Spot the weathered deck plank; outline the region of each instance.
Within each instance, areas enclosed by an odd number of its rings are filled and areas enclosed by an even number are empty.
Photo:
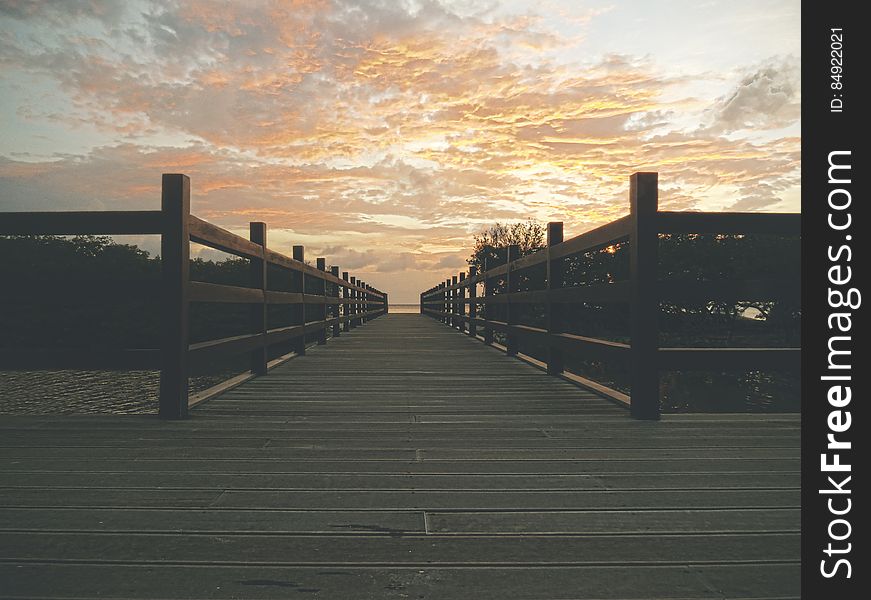
[[[168,423],[141,416],[0,417],[0,597],[229,598],[495,598],[786,598],[799,596],[799,417],[791,415],[672,415],[657,423],[632,421],[621,408],[416,315],[387,315],[196,408],[190,421]]]

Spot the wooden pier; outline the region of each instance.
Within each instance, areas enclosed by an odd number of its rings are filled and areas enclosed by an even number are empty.
[[[169,421],[147,416],[1,416],[0,426],[0,598],[151,598],[508,599],[799,598],[799,417],[795,415],[663,415],[659,422],[630,419],[627,409],[507,356],[422,315],[381,316],[195,407],[189,419]]]

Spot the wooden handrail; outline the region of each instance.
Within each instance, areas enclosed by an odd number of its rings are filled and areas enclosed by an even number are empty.
[[[771,279],[748,279],[707,281],[683,280],[658,281],[658,239],[661,234],[750,234],[801,235],[801,214],[676,212],[658,211],[658,174],[637,172],[630,177],[630,214],[568,240],[562,240],[562,222],[548,225],[548,244],[543,250],[515,259],[509,249],[509,260],[499,265],[486,264],[481,272],[471,267],[467,276],[453,277],[419,294],[421,312],[463,331],[467,325],[468,334],[492,345],[494,330],[504,334],[508,342],[504,348],[509,355],[517,353],[516,339],[531,338],[545,345],[548,373],[561,376],[565,371],[563,352],[573,350],[604,360],[628,360],[632,394],[628,397],[632,415],[640,419],[659,419],[659,371],[712,368],[731,370],[770,368],[798,369],[801,348],[660,348],[658,320],[660,302],[715,299],[725,301],[794,298],[800,294],[800,281],[774,273]],[[560,331],[559,311],[569,310],[572,304],[618,302],[629,304],[631,317],[629,343],[593,338]],[[624,241],[629,243],[630,273],[627,280],[564,287],[560,259],[604,248]],[[535,327],[518,322],[511,306],[524,303],[544,304],[546,327]],[[546,267],[545,289],[519,290],[516,286],[516,273],[541,264]],[[593,381],[596,391],[624,403],[628,396]],[[505,305],[508,321],[498,321],[487,315],[487,306]],[[503,280],[505,289],[495,293],[493,282]],[[483,283],[484,295],[476,294]]]
[[[0,235],[86,235],[161,234],[164,229],[164,215],[162,211],[152,210],[148,211],[73,211],[29,212],[0,212]]]
[[[182,174],[167,174],[163,176],[161,211],[112,211],[18,212],[0,213],[0,235],[156,234],[161,236],[161,281],[157,295],[161,308],[161,347],[157,349],[29,349],[25,352],[0,350],[0,362],[5,366],[47,368],[160,369],[159,414],[160,418],[175,419],[187,417],[189,405],[188,388],[190,364],[208,363],[215,353],[231,354],[250,353],[252,374],[265,374],[267,370],[267,350],[270,345],[290,340],[297,355],[305,354],[305,336],[315,335],[319,343],[326,343],[327,330],[338,336],[342,325],[348,330],[386,313],[388,309],[388,294],[345,274],[340,278],[338,266],[327,270],[325,258],[318,258],[316,267],[305,263],[303,246],[294,246],[294,257],[288,257],[267,247],[265,223],[251,223],[249,240],[190,214],[190,179]],[[250,328],[252,333],[194,343],[189,342],[189,306],[191,302],[246,304],[250,306]],[[189,274],[190,246],[193,242],[250,260],[250,287],[192,281]],[[268,329],[266,323],[267,305],[291,305],[294,321],[290,326]],[[269,264],[291,273],[292,291],[276,291],[268,289],[267,272]],[[315,279],[314,292],[306,287],[306,276]],[[209,395],[207,391],[196,395],[198,404]]]

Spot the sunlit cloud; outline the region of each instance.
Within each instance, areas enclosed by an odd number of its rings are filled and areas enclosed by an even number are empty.
[[[626,213],[628,175],[637,170],[661,171],[661,204],[669,209],[790,210],[799,209],[800,115],[799,48],[793,39],[773,51],[770,39],[759,38],[758,56],[741,47],[742,60],[718,70],[662,62],[662,44],[637,54],[638,41],[614,31],[612,43],[592,42],[625,10],[640,10],[638,3],[561,3],[315,0],[236,2],[38,2],[0,1],[0,80],[5,141],[0,142],[0,201],[4,209],[152,208],[158,203],[161,172],[184,172],[192,177],[194,213],[240,232],[250,220],[264,220],[276,234],[269,239],[284,250],[301,241],[342,268],[359,269],[371,283],[392,291],[394,300],[414,301],[420,282],[439,279],[463,267],[473,233],[495,220],[564,220],[571,235]],[[765,10],[778,12],[798,30],[798,15],[790,2],[774,3]],[[753,12],[752,3],[729,2],[732,12]]]

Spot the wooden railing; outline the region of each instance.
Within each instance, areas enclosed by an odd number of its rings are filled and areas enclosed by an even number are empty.
[[[304,246],[294,246],[292,258],[269,249],[266,242],[266,224],[257,222],[250,223],[250,240],[239,236],[190,214],[190,179],[182,174],[164,174],[163,178],[161,211],[49,212],[0,213],[0,235],[93,235],[156,234],[161,236],[160,253],[161,271],[160,296],[162,333],[160,348],[112,350],[64,350],[48,348],[31,351],[9,350],[0,353],[4,367],[119,369],[160,369],[159,417],[173,419],[187,417],[189,407],[227,388],[223,383],[189,399],[189,373],[192,365],[208,364],[217,357],[243,353],[250,354],[252,375],[263,375],[272,366],[292,356],[304,354],[306,336],[316,335],[318,343],[326,343],[328,329],[335,336],[388,312],[388,295],[344,272],[339,277],[339,266],[326,271],[326,260],[318,257],[315,268],[304,261]],[[189,344],[189,305],[193,302],[246,304],[250,306],[250,333]],[[250,260],[250,287],[246,287],[191,281],[189,271],[191,241]],[[292,305],[292,325],[267,329],[267,309],[268,305]],[[274,291],[267,288],[267,265],[273,265],[289,273],[292,292]],[[292,353],[269,363],[267,352],[269,346],[286,342],[292,343]],[[305,276],[316,278],[319,287],[314,294],[306,290]]]
[[[478,273],[475,266],[420,294],[421,312],[493,345],[494,330],[506,337],[505,352],[517,356],[519,339],[530,338],[545,345],[547,357],[542,361],[549,374],[565,376],[608,397],[630,405],[631,414],[638,419],[658,419],[660,414],[660,370],[732,370],[799,369],[801,348],[736,348],[660,347],[658,322],[660,302],[714,297],[744,300],[756,297],[778,298],[787,292],[798,296],[799,281],[779,279],[777,274],[766,280],[660,282],[657,277],[659,234],[759,234],[800,235],[801,214],[674,212],[658,211],[658,173],[634,173],[630,179],[630,215],[563,242],[563,223],[548,223],[547,248],[520,258],[516,245],[508,248],[507,262]],[[630,308],[629,344],[560,331],[558,314],[578,303],[627,302]],[[629,280],[563,288],[563,258],[599,250],[621,242],[629,242]],[[566,371],[563,353],[571,349],[600,361],[628,361],[630,395]],[[544,304],[546,327],[535,327],[517,322],[518,304],[535,303]],[[518,290],[519,273],[538,264],[545,266],[545,289],[526,291]],[[507,317],[503,322],[489,318],[487,306],[504,304]],[[502,284],[502,293],[494,294],[496,280]],[[483,296],[478,296],[478,286],[483,285]]]

